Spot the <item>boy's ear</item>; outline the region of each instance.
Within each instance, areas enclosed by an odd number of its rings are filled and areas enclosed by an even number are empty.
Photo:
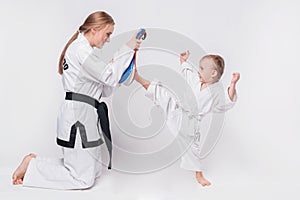
[[[211,76],[213,77],[217,77],[218,73],[217,70],[214,69],[212,72]]]

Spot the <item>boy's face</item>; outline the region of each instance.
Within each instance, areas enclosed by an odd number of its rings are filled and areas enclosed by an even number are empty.
[[[215,82],[214,79],[214,78],[217,74],[216,67],[214,63],[211,58],[205,58],[200,60],[200,64],[198,72],[198,75],[200,79],[201,84],[202,83],[210,83]]]

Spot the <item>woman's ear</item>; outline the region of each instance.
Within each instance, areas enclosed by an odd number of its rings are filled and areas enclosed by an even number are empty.
[[[95,28],[91,28],[90,30],[93,35],[95,34],[97,30]]]

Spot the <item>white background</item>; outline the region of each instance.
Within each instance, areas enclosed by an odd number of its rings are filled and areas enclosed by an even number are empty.
[[[145,175],[145,179],[141,175],[120,174],[113,172],[104,177],[98,188],[82,193],[76,193],[76,197],[97,197],[102,198],[100,194],[115,199],[183,199],[186,195],[190,199],[203,198],[207,199],[238,198],[299,199],[300,162],[299,157],[300,147],[299,125],[300,97],[297,82],[299,70],[300,34],[300,3],[296,1],[263,0],[247,1],[232,0],[224,1],[204,1],[200,0],[168,1],[155,0],[147,1],[121,1],[71,0],[63,1],[57,0],[47,1],[0,1],[0,23],[1,27],[0,38],[0,106],[1,142],[0,147],[1,199],[16,198],[18,194],[30,197],[34,194],[48,194],[43,190],[11,186],[10,175],[25,154],[32,152],[56,158],[60,153],[55,142],[56,136],[56,117],[64,95],[57,69],[58,58],[64,45],[92,11],[104,10],[113,16],[116,23],[114,35],[142,27],[162,28],[176,31],[194,40],[208,52],[221,54],[226,60],[226,67],[223,83],[229,82],[231,73],[238,70],[241,74],[241,79],[238,85],[239,100],[235,108],[227,113],[222,137],[210,158],[207,172],[214,185],[207,189],[200,188],[194,179],[194,174],[183,172],[176,165],[158,173]],[[166,185],[171,183],[176,185],[167,189],[157,188],[157,183]],[[65,193],[55,193],[51,192],[45,198],[60,196]],[[103,191],[112,191],[117,195],[107,194]]]

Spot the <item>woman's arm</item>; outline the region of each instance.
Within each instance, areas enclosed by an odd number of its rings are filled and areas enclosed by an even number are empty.
[[[122,46],[114,55],[113,59],[108,64],[103,61],[104,59],[100,49],[96,48],[90,53],[84,61],[82,65],[85,73],[85,76],[93,81],[102,83],[109,86],[114,87],[118,85],[122,75],[129,65],[134,55],[134,50],[140,48],[141,40],[135,39],[137,33],[135,33],[131,39],[127,44]]]

